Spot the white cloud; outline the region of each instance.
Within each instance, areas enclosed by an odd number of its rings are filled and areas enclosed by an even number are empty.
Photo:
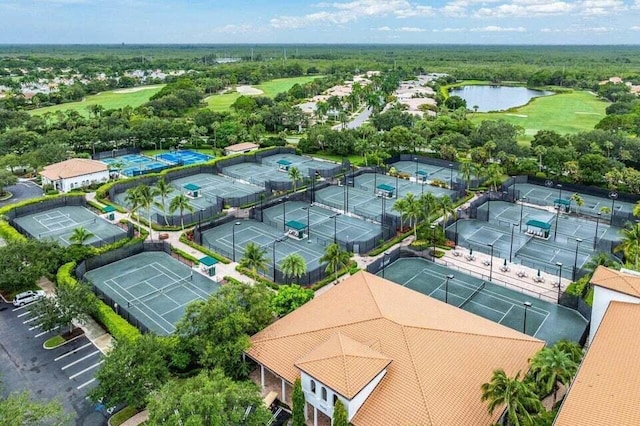
[[[623,0],[584,0],[574,1],[552,0],[513,0],[493,7],[484,6],[474,11],[473,16],[480,18],[527,17],[533,17],[574,14],[582,16],[598,16],[616,14],[624,11],[628,9]]]
[[[527,32],[526,28],[522,27],[510,27],[490,26],[485,26],[487,27],[477,28],[473,28],[469,31],[476,32]]]
[[[221,33],[234,34],[242,34],[252,32],[260,32],[261,30],[252,26],[248,24],[238,24],[240,25],[233,24],[229,24],[224,26],[220,27],[214,29],[213,32]]]
[[[446,27],[448,28],[440,29],[434,29],[433,32],[464,32],[468,31],[468,29],[463,27],[461,28],[452,28]]]
[[[570,26],[565,28],[544,28],[540,29],[540,32],[547,33],[587,33],[591,34],[596,33],[606,33],[615,31],[613,28],[604,26],[594,27]]]
[[[640,31],[640,26],[636,26],[638,25],[630,27],[631,30],[636,31]]]
[[[403,27],[396,29],[396,31],[401,32],[426,32],[427,30],[422,28],[414,27]]]
[[[391,28],[387,26],[381,26],[383,27],[379,27],[375,30],[380,31],[391,31]]]

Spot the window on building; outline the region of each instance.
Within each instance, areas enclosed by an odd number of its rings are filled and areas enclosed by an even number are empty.
[[[310,383],[311,392],[316,393],[316,384],[314,380],[311,380]]]
[[[325,387],[322,387],[321,390],[321,396],[322,400],[327,401],[327,391]]]

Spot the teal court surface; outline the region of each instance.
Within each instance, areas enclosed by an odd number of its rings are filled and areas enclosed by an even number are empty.
[[[83,206],[62,206],[56,208],[16,218],[15,223],[21,227],[33,237],[42,240],[53,240],[64,246],[72,245],[70,238],[73,233],[74,229],[82,227],[93,235],[83,243],[87,245],[101,245],[111,243],[126,237],[126,231],[118,226],[107,221]]]
[[[193,151],[189,150],[177,150],[157,155],[155,158],[174,164],[179,165],[190,165],[202,163],[212,160],[214,157],[208,155]]]
[[[311,206],[303,202],[293,201],[274,206],[264,210],[263,215],[264,222],[277,229],[285,231],[287,222],[294,221],[304,226],[305,235],[309,224],[308,230],[311,241],[317,241],[321,246],[326,246],[332,243],[335,238],[343,247],[349,243],[353,244],[353,252],[360,252],[360,245],[367,251],[372,249],[382,237],[382,230],[380,225],[353,217],[340,214],[334,217],[334,212],[318,206]]]
[[[143,252],[87,272],[84,278],[90,281],[100,292],[118,305],[118,310],[134,324],[160,335],[168,335],[175,331],[175,325],[182,317],[188,304],[200,300],[205,300],[219,288],[219,284],[163,252]]]
[[[389,186],[398,191],[398,197],[401,198],[405,196],[409,193],[418,196],[424,193],[431,193],[438,198],[443,195],[452,196],[456,193],[450,189],[433,186],[427,183],[423,184],[382,174],[371,173],[367,173],[355,177],[354,187],[361,190],[371,195],[371,197],[375,197],[381,184]]]
[[[582,193],[577,193],[584,202],[583,206],[577,206],[576,202],[570,199],[576,191],[562,190],[562,199],[566,200],[571,202],[571,210],[585,215],[596,216],[602,207],[606,207],[611,208],[612,206],[616,213],[625,213],[630,214],[633,210],[634,204],[618,200],[613,201],[609,198],[596,196]],[[555,200],[559,199],[561,193],[559,189],[555,187],[548,187],[524,183],[519,183],[514,186],[521,196],[525,196],[528,204],[529,203],[545,206],[553,206]],[[510,192],[514,185],[509,187]]]
[[[510,289],[479,279],[420,258],[402,258],[384,268],[384,278],[444,302],[446,298],[448,304],[455,306],[477,315],[543,340],[550,346],[561,339],[579,342],[587,326],[587,321],[577,312],[566,307],[544,301]],[[525,306],[525,302],[531,303],[530,307]],[[526,307],[526,330],[525,327],[525,309]],[[450,274],[453,278],[447,279]]]
[[[169,183],[173,190],[165,199],[165,205],[168,210],[171,200],[180,194],[187,194],[192,191],[184,187],[189,184],[198,186],[199,198],[190,197],[189,203],[196,212],[203,209],[217,205],[218,197],[223,198],[239,198],[246,197],[249,203],[258,200],[258,194],[264,192],[264,188],[257,186],[241,182],[232,178],[206,173],[202,173],[170,181]],[[162,206],[162,198],[157,195],[154,199],[157,204],[151,206],[152,220],[158,223],[157,214],[163,214]],[[126,201],[126,192],[120,192],[115,195],[115,202],[124,206],[130,207],[130,203]],[[140,210],[146,218],[147,212],[144,208]],[[170,214],[167,210],[167,214],[174,215],[179,215],[179,210]],[[246,203],[240,202],[238,205]],[[185,214],[190,213],[185,210]]]
[[[101,159],[100,161],[108,165],[110,169],[115,170],[124,175],[130,177],[155,172],[174,166],[174,163],[160,161],[155,159],[138,154],[127,154],[127,155],[110,158]]]
[[[460,177],[459,172],[454,167],[443,167],[412,161],[399,161],[388,165],[394,167],[397,171],[410,174],[411,176],[415,178],[417,173],[422,176],[425,176],[427,181],[439,180],[450,184],[452,177],[454,181]]]
[[[230,259],[234,259],[234,252],[236,261],[240,261],[243,256],[245,248],[249,243],[254,243],[265,250],[265,257],[268,263],[268,271],[262,271],[268,277],[273,277],[273,256],[275,252],[275,264],[279,265],[283,258],[296,252],[306,260],[308,272],[320,266],[320,259],[324,254],[325,244],[333,243],[328,241],[320,241],[316,238],[311,240],[303,239],[299,240],[285,236],[283,230],[254,220],[242,220],[244,221],[226,223],[205,231],[202,236],[202,245],[219,253]]]

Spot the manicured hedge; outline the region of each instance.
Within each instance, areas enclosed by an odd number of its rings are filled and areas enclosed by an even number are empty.
[[[190,254],[182,250],[172,246],[171,249],[172,251],[185,259],[190,261],[196,265],[200,263],[198,258],[197,258]]]
[[[0,208],[0,215],[3,215],[15,208],[33,204],[37,203],[41,201],[47,200],[64,197],[84,197],[84,194],[59,194],[57,195],[40,197],[21,201],[16,203],[6,205]]]
[[[180,235],[179,241],[203,253],[204,254],[213,258],[224,264],[228,264],[232,262],[225,257],[194,242],[185,237],[184,233]]]
[[[13,241],[17,241],[26,240],[26,237],[13,228],[10,224],[0,219],[0,237],[8,242]]]
[[[141,336],[140,331],[117,314],[107,305],[103,301],[98,300],[96,313],[95,311],[93,315],[95,320],[102,324],[112,336],[115,340],[134,340]],[[56,280],[58,285],[75,286],[79,283],[72,274],[76,267],[76,262],[70,262],[60,267],[57,273]]]

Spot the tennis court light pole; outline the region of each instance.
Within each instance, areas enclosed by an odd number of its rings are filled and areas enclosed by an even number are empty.
[[[576,280],[577,270],[577,265],[578,251],[580,243],[583,241],[581,238],[576,238],[576,246],[575,255],[574,264],[573,268],[572,281],[575,281]]]
[[[521,203],[520,220],[519,231],[521,231],[521,228],[523,220],[523,209],[526,198],[526,196],[522,196],[520,199]]]
[[[615,200],[617,199],[618,195],[618,193],[614,191],[613,191],[609,193],[609,197],[610,197],[612,201],[611,212],[611,225],[613,225],[614,210],[615,204]]]
[[[509,262],[512,262],[512,258],[513,246],[514,233],[515,227],[521,225],[518,223],[512,223],[511,235],[510,250],[510,255]]]
[[[454,277],[454,275],[450,274],[448,276],[447,274],[445,285],[445,303],[449,304],[448,303],[448,288],[449,280],[453,279]]]
[[[389,256],[389,252],[385,252],[383,253],[382,268],[382,278],[385,278],[385,269],[386,265],[385,261],[387,256]]]
[[[302,207],[302,210],[306,210],[307,212],[307,240],[310,240],[310,212],[311,206],[306,206],[308,207]]]
[[[275,284],[276,280],[276,243],[284,241],[285,237],[281,237],[283,238],[277,238],[273,241],[272,246],[272,250],[273,270],[273,281]]]
[[[557,299],[558,303],[559,303],[561,295],[561,286],[562,270],[563,264],[560,262],[556,262],[556,264],[558,267],[558,281],[557,285],[558,289],[558,295]]]
[[[241,225],[241,222],[235,222],[232,228],[232,259],[234,263],[236,261],[235,238],[235,231],[236,227]]]
[[[561,206],[559,203],[556,207],[556,216],[554,234],[554,241],[556,241],[558,225],[558,220]]]
[[[283,231],[286,232],[286,203],[288,199],[288,197],[283,197]]]
[[[593,249],[595,250],[597,245],[598,235],[598,227],[601,216],[601,212],[598,212],[597,215],[596,222],[596,226],[594,238]]]
[[[490,271],[489,280],[491,283],[492,279],[492,274],[493,260],[494,246],[492,243],[487,245],[490,247]]]
[[[526,302],[523,303],[524,307],[524,316],[523,329],[523,333],[527,334],[526,333],[527,313],[528,307],[529,309],[532,305],[531,302],[526,301]]]
[[[430,227],[432,231],[432,242],[433,246],[432,257],[433,262],[435,263],[436,253],[436,247],[435,234],[436,226],[435,224],[431,224]]]
[[[416,157],[414,157],[414,159],[416,167],[415,171],[416,175],[416,179],[417,181],[417,177],[418,167],[419,167],[418,164],[418,158]]]
[[[334,244],[337,243],[337,218],[340,214],[341,213],[337,213],[329,217],[334,219]]]
[[[453,166],[455,166],[451,163],[449,163],[450,173],[450,189],[453,190]]]

